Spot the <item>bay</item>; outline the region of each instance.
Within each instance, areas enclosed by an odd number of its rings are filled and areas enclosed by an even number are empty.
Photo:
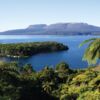
[[[33,66],[35,70],[39,71],[40,70],[46,66],[49,66],[54,67],[57,63],[64,62],[68,63],[70,67],[71,68],[75,69],[80,68],[86,68],[88,66],[87,62],[83,61],[82,60],[83,55],[85,50],[87,46],[88,45],[82,46],[84,47],[79,48],[79,44],[83,41],[90,38],[99,37],[100,39],[100,36],[58,36],[52,35],[54,36],[50,35],[0,35],[0,43],[13,43],[30,42],[37,42],[50,41],[54,41],[62,43],[66,45],[68,45],[69,49],[68,51],[64,51],[49,53],[43,53],[37,54],[27,58],[14,58],[4,57],[0,57],[0,61],[4,61],[8,62],[13,61],[17,61],[21,64],[24,65],[22,64],[26,64],[28,63],[33,65],[31,66]]]

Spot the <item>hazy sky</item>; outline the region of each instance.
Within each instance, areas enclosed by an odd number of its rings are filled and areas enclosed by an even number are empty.
[[[100,26],[100,0],[0,0],[0,31],[2,31],[12,29],[25,28],[29,25],[34,24],[39,24],[43,23],[48,24],[60,22],[84,22],[95,25]]]

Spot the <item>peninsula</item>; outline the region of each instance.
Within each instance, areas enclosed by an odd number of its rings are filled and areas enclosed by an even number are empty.
[[[31,56],[35,54],[49,52],[53,52],[57,51],[68,50],[68,46],[63,45],[62,43],[53,42],[47,41],[49,42],[36,42],[22,43],[16,43],[4,44],[0,44],[0,56],[16,57],[26,57]]]

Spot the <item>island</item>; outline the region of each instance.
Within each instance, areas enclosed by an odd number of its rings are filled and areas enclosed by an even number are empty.
[[[10,57],[27,57],[31,56],[35,54],[48,52],[52,52],[59,51],[68,50],[68,46],[66,46],[61,43],[54,42],[48,41],[46,42],[35,42],[21,43],[11,43],[7,44],[9,43],[5,44],[0,44],[0,56],[4,56],[7,57],[5,56]]]

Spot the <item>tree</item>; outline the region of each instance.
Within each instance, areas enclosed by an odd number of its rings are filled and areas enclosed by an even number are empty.
[[[100,58],[100,38],[91,38],[93,39],[86,40],[80,44],[80,47],[84,45],[85,43],[89,43],[88,47],[85,52],[83,58],[83,60],[87,61],[89,65],[92,64],[96,64],[97,62]]]
[[[28,64],[24,65],[23,69],[24,73],[31,74],[32,72],[36,72],[35,71],[32,66],[31,64]]]
[[[0,76],[10,76],[10,77],[13,76],[11,77],[18,75],[19,73],[19,69],[14,63],[10,63],[0,62]],[[2,77],[0,77],[0,78],[4,78]],[[5,78],[6,78],[7,77],[5,77]]]
[[[69,69],[69,65],[67,63],[63,62],[60,63],[56,65],[56,70],[65,70]]]
[[[52,81],[50,80],[55,81],[55,74],[53,68],[51,68],[48,66],[46,66],[40,73],[39,71],[40,76],[40,80],[43,81]]]
[[[15,63],[10,63],[0,62],[0,100],[15,100],[13,99],[18,100],[19,98],[19,93],[20,87],[17,87],[19,82],[19,70],[17,66],[16,67]]]
[[[48,82],[43,82],[43,83],[42,87],[43,89],[46,93],[50,94],[51,90],[52,91],[54,84],[53,82],[50,82],[46,81]]]
[[[56,73],[60,79],[59,81],[62,82],[66,82],[68,78],[68,76],[72,74],[74,72],[68,67],[70,66],[66,63],[64,62],[60,62],[62,63],[57,64],[55,70]]]

